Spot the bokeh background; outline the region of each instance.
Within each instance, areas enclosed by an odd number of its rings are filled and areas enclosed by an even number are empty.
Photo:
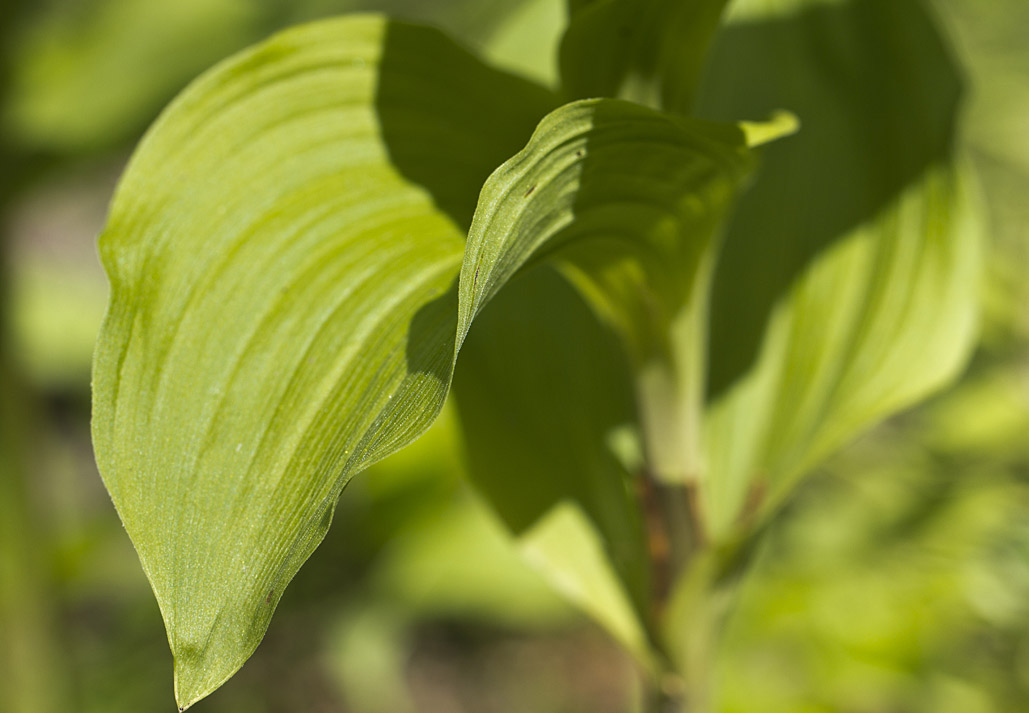
[[[221,58],[288,24],[345,11],[375,9],[441,26],[504,66],[553,83],[553,53],[564,11],[562,0],[6,0],[0,17],[0,712],[19,713],[173,711],[170,658],[156,603],[93,465],[89,436],[89,370],[93,343],[108,289],[94,250],[108,200],[132,147],[163,105],[196,74]],[[980,341],[966,374],[949,390],[867,434],[819,470],[777,519],[744,587],[718,660],[720,707],[725,713],[983,713],[1029,711],[1029,41],[1029,4],[1024,0],[932,0],[928,3],[966,76],[960,142],[978,177],[991,235]],[[601,631],[555,596],[523,561],[462,478],[461,444],[453,415],[447,411],[428,436],[348,486],[329,537],[287,591],[266,640],[240,673],[201,706],[210,711],[400,713],[620,713],[634,710],[638,684],[631,662]]]

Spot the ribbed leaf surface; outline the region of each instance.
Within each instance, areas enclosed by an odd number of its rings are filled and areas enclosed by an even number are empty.
[[[94,373],[94,442],[101,473],[150,580],[165,620],[175,661],[177,699],[184,708],[224,683],[257,647],[285,586],[324,536],[340,491],[353,474],[411,441],[431,423],[446,397],[458,349],[476,313],[522,266],[569,245],[613,243],[615,257],[655,250],[651,221],[622,221],[613,233],[599,217],[622,205],[631,214],[676,216],[717,194],[719,212],[749,164],[740,129],[674,121],[649,110],[606,99],[568,105],[548,114],[525,148],[487,180],[472,221],[474,202],[489,171],[522,146],[533,124],[554,105],[547,92],[484,67],[436,33],[368,16],[318,23],[285,33],[217,67],[178,98],[145,138],[120,184],[99,248],[112,285],[111,303],[98,345]],[[591,164],[618,177],[593,183]],[[693,235],[661,232],[688,242]],[[467,254],[462,238],[471,223]]]

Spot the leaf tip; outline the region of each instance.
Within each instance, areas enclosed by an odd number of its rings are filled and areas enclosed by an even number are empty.
[[[223,684],[224,680],[212,685],[207,669],[184,665],[177,657],[174,666],[174,690],[177,707],[180,713],[190,708],[195,704],[212,693]]]
[[[744,133],[747,147],[754,148],[791,135],[797,132],[800,128],[800,120],[794,113],[784,110],[777,110],[767,120],[759,122],[739,122],[740,127]]]

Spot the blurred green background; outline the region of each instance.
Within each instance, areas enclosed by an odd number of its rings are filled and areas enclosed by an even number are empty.
[[[89,371],[93,341],[106,301],[106,284],[93,248],[111,192],[132,147],[163,105],[196,74],[219,59],[283,26],[324,15],[371,8],[439,25],[506,67],[553,83],[553,53],[564,13],[562,0],[179,0],[173,3],[138,0],[12,0],[0,10],[0,709],[13,713],[172,711],[171,661],[156,603],[93,465],[89,436]],[[989,274],[983,285],[982,338],[968,371],[951,390],[868,433],[810,479],[771,528],[728,629],[718,666],[721,709],[727,712],[980,713],[1029,710],[1029,199],[1029,4],[1022,0],[933,0],[930,4],[967,78],[960,142],[977,172],[991,228]],[[447,412],[426,438],[354,481],[343,497],[332,533],[291,586],[263,645],[241,672],[202,706],[210,711],[400,713],[619,712],[634,710],[637,682],[631,663],[599,630],[552,594],[522,560],[463,480],[459,436],[453,415]]]

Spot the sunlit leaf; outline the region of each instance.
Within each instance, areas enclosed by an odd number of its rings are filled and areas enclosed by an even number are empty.
[[[149,132],[121,182],[99,247],[113,293],[94,364],[94,442],[102,475],[150,579],[170,636],[179,705],[188,706],[223,683],[257,647],[283,589],[325,534],[339,493],[353,474],[409,442],[427,427],[443,404],[458,349],[479,309],[522,267],[551,253],[565,255],[588,240],[615,262],[642,258],[654,276],[675,274],[681,255],[696,262],[693,229],[713,225],[750,166],[743,128],[677,120],[612,99],[574,103],[547,114],[526,147],[484,181],[488,171],[514,152],[554,101],[544,90],[486,68],[433,31],[361,17],[320,23],[282,34],[216,68],[184,93]],[[604,273],[579,264],[586,279]],[[470,223],[467,251],[461,239]]]
[[[282,35],[235,58],[198,81],[169,109],[142,144],[120,185],[100,246],[113,294],[96,357],[94,439],[102,474],[138,552],[161,607],[175,660],[177,697],[184,707],[217,687],[241,665],[260,640],[283,588],[325,534],[338,493],[353,472],[391,452],[429,425],[443,400],[453,359],[454,319],[450,288],[461,266],[463,230],[454,221],[468,221],[478,188],[491,169],[521,145],[551,100],[540,89],[484,68],[437,33],[367,17],[312,25]],[[432,178],[434,194],[414,183]]]
[[[738,207],[721,256],[713,294],[710,405],[706,434],[707,490],[713,528],[723,532],[756,508],[777,504],[801,475],[858,432],[939,387],[957,372],[972,341],[979,259],[979,231],[965,175],[953,155],[953,126],[959,91],[957,75],[931,22],[918,3],[883,0],[773,2],[769,0],[740,0],[716,43],[699,104],[706,116],[757,116],[781,105],[796,113],[805,129],[787,143],[769,147],[754,186]]]

